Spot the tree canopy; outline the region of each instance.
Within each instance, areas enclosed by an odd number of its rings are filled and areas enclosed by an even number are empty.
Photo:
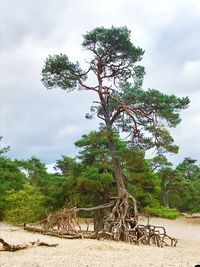
[[[87,60],[88,64],[88,69],[82,70],[78,62],[71,63],[67,55],[62,54],[50,56],[46,59],[42,72],[42,83],[49,89],[56,87],[69,91],[76,89],[82,89],[86,91],[92,91],[97,93],[99,101],[95,101],[95,105],[91,107],[92,113],[96,113],[99,118],[103,121],[105,129],[114,168],[115,177],[118,188],[119,195],[125,195],[126,191],[120,167],[120,163],[116,155],[116,145],[112,135],[116,131],[123,131],[128,133],[131,138],[133,145],[145,149],[155,146],[160,150],[173,152],[177,152],[177,147],[173,145],[173,140],[167,128],[176,126],[180,121],[179,111],[188,107],[189,101],[187,97],[183,98],[179,98],[174,95],[166,95],[155,89],[142,90],[142,83],[145,72],[144,67],[138,64],[141,60],[144,52],[141,48],[134,46],[131,40],[130,31],[125,27],[116,27],[112,26],[111,28],[98,27],[83,35],[83,41],[82,45],[86,50],[90,51],[92,56]],[[88,82],[91,77],[96,81],[96,85],[92,85]],[[91,118],[90,113],[86,117]]]

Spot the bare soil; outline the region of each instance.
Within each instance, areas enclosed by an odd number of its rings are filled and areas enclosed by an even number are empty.
[[[141,266],[169,267],[173,266],[186,267],[193,267],[198,264],[200,264],[200,219],[192,219],[181,217],[175,220],[155,218],[150,218],[150,224],[158,225],[166,227],[167,233],[172,236],[178,238],[178,242],[177,247],[168,247],[160,248],[152,246],[138,246],[119,242],[104,240],[67,240],[28,232],[5,223],[0,223],[0,237],[9,243],[14,244],[19,244],[38,240],[49,243],[58,243],[58,247],[32,247],[25,250],[14,252],[0,252],[0,267],[75,267],[93,267],[97,266],[106,267],[110,266],[121,267],[137,267]]]

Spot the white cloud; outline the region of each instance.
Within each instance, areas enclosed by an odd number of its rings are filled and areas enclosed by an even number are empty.
[[[197,61],[190,61],[185,63],[183,67],[182,72],[181,74],[183,79],[189,84],[192,83],[192,85],[198,86],[198,89],[200,89],[200,60],[195,60]]]

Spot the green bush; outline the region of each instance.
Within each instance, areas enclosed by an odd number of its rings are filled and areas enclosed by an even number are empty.
[[[5,220],[11,223],[16,224],[27,223],[31,223],[35,222],[39,220],[44,216],[45,216],[45,199],[43,195],[42,195],[37,187],[29,185],[30,184],[25,184],[23,188],[24,189],[22,189],[18,191],[13,190],[7,191],[7,193],[5,197]]]
[[[179,214],[177,210],[175,209],[173,209],[167,208],[159,205],[154,207],[149,206],[145,207],[145,211],[146,211],[151,215],[157,217],[172,219],[176,219],[177,218]]]

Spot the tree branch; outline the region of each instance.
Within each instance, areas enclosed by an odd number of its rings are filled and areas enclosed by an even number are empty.
[[[84,211],[92,211],[97,210],[110,208],[114,206],[115,205],[114,201],[110,201],[112,202],[106,204],[93,207],[89,208],[75,208],[75,212]]]

